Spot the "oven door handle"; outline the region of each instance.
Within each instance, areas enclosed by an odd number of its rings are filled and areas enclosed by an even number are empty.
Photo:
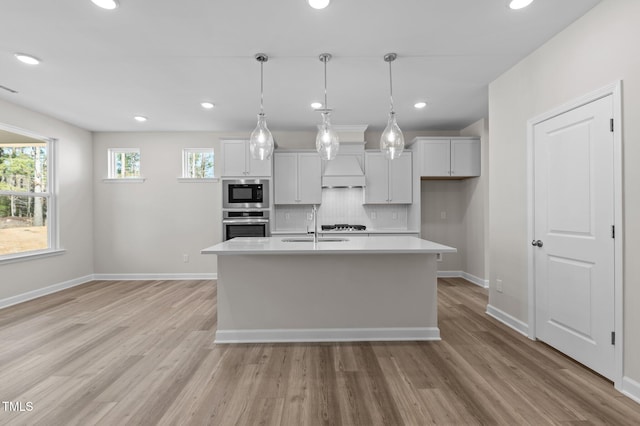
[[[223,219],[222,223],[225,224],[253,224],[251,223],[260,224],[265,224],[269,223],[269,219]]]

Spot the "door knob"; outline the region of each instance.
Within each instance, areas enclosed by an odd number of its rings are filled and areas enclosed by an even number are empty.
[[[543,242],[540,240],[532,240],[532,246],[543,247]]]

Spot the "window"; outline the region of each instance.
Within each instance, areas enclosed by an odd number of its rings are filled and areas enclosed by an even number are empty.
[[[53,191],[53,139],[38,138],[8,131],[0,126],[0,261],[29,254],[35,254],[57,248],[55,209],[55,201]]]
[[[140,168],[140,150],[137,148],[117,148],[108,150],[108,179],[141,179]]]
[[[185,148],[183,151],[183,165],[182,178],[189,179],[211,179],[215,178],[214,169],[214,152],[213,148]]]

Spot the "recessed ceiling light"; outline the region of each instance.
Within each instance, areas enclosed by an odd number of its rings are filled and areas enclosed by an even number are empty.
[[[510,0],[509,6],[510,8],[515,10],[524,8],[531,4],[533,0]]]
[[[134,119],[139,122],[143,122],[147,121],[147,117],[138,115],[139,116],[134,116]]]
[[[112,10],[117,8],[119,5],[117,0],[91,0],[95,5],[104,9]]]
[[[15,53],[14,56],[20,61],[26,64],[32,65],[36,65],[40,64],[41,60],[33,56],[21,53]]]
[[[206,109],[210,109],[214,108],[215,105],[213,103],[209,102],[203,102],[202,101],[201,106]]]
[[[423,101],[422,101],[415,103],[414,106],[417,109],[421,109],[426,107],[427,103]]]
[[[322,108],[322,103],[318,102],[314,102],[310,104],[313,109],[318,109]]]
[[[326,8],[329,4],[331,0],[307,0],[309,5],[313,8],[316,9],[322,9]]]

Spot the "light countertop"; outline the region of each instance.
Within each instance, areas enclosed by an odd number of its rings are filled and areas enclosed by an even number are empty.
[[[232,255],[262,254],[266,255],[283,254],[378,254],[385,253],[408,254],[432,254],[457,252],[454,248],[411,236],[371,236],[367,238],[353,238],[343,235],[335,235],[336,238],[343,238],[347,240],[338,242],[328,241],[320,241],[315,245],[310,237],[309,241],[297,242],[286,242],[287,235],[263,238],[253,237],[238,237],[201,250],[201,254]]]
[[[364,236],[376,234],[388,235],[389,234],[418,234],[421,232],[416,230],[396,229],[377,229],[369,228],[365,230],[354,230],[350,231],[342,230],[319,230],[319,235],[329,236],[332,235],[339,235],[343,236],[348,235],[364,235]],[[283,230],[273,231],[272,229],[271,236],[294,235],[306,234],[306,230]]]

